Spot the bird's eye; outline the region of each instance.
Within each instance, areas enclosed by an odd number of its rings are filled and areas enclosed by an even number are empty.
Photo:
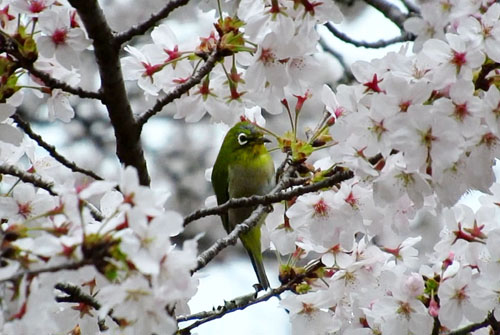
[[[248,143],[248,139],[246,134],[244,133],[240,133],[237,138],[238,140],[238,144],[239,142],[240,146],[242,146]]]

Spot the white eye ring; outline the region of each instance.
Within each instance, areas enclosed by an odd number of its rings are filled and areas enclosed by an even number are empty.
[[[248,139],[246,134],[244,133],[240,133],[237,138],[238,142],[240,145],[241,146],[242,146],[248,143]]]

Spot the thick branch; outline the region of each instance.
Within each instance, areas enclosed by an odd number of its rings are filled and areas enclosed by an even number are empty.
[[[263,196],[255,195],[250,197],[230,199],[225,204],[210,208],[198,210],[184,218],[184,226],[191,222],[206,216],[221,214],[227,212],[228,209],[232,208],[251,207],[257,205],[268,205],[285,200],[290,200],[297,196],[317,191],[327,187],[330,187],[343,181],[353,177],[352,171],[341,171],[319,182],[304,186],[298,187],[289,191],[281,191],[268,194]],[[286,184],[283,188],[291,186],[289,182],[285,180]]]
[[[155,25],[161,20],[166,18],[172,11],[179,7],[186,5],[190,0],[170,0],[160,11],[156,13],[151,15],[149,19],[132,27],[128,30],[124,32],[115,35],[115,42],[119,45],[125,43],[131,39],[136,36],[142,35]]]
[[[99,176],[92,171],[81,168],[74,162],[70,161],[60,154],[57,151],[55,147],[45,142],[41,136],[33,131],[29,123],[24,120],[19,114],[15,114],[11,116],[22,130],[31,138],[36,142],[49,153],[52,157],[71,170],[77,172],[84,174],[91,177],[96,180],[103,180],[103,178]]]
[[[88,35],[92,39],[101,80],[102,101],[106,106],[115,134],[117,155],[122,164],[134,166],[137,170],[141,184],[148,185],[150,180],[142,147],[140,141],[140,135],[141,129],[135,121],[127,94],[122,74],[119,56],[119,46],[115,43],[112,31],[107,22],[103,12],[96,0],[69,0],[70,4],[76,9],[83,22]]]
[[[164,97],[158,100],[153,107],[140,116],[137,121],[138,125],[142,128],[142,127],[148,120],[152,116],[161,111],[164,106],[179,98],[190,89],[199,83],[215,66],[220,57],[219,51],[215,50],[208,58],[202,67],[191,77],[186,81],[178,86]]]
[[[33,173],[29,173],[22,170],[15,166],[4,164],[0,164],[0,174],[6,174],[11,175],[17,177],[24,182],[29,183],[35,186],[43,189],[47,191],[52,195],[57,197],[57,193],[53,190],[54,184],[50,182],[44,180],[39,176]]]
[[[387,1],[383,0],[364,0],[365,2],[379,11],[387,18],[395,24],[396,24],[401,31],[405,31],[403,26],[406,19],[408,18],[406,14],[401,11],[398,7]]]
[[[345,42],[353,45],[357,47],[374,48],[383,48],[393,44],[398,43],[410,41],[414,40],[415,37],[413,35],[406,33],[400,36],[387,40],[381,40],[374,42],[370,42],[354,40],[346,34],[338,30],[334,25],[329,22],[325,23],[325,25],[328,30],[336,37],[341,40]]]

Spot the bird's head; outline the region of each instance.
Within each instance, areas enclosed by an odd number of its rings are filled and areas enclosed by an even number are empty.
[[[265,137],[263,132],[260,129],[250,122],[246,121],[243,121],[238,123],[230,129],[224,141],[230,141],[230,142],[235,150],[247,148],[251,148],[257,145],[261,145],[267,142],[271,141]]]

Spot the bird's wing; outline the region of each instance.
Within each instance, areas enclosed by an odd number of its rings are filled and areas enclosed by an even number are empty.
[[[214,165],[211,177],[212,181],[213,188],[217,199],[217,203],[220,205],[224,203],[229,200],[228,183],[228,165],[226,161],[220,157],[218,157]],[[227,233],[231,231],[228,220],[228,216],[227,212],[220,215],[222,220],[223,225]]]

